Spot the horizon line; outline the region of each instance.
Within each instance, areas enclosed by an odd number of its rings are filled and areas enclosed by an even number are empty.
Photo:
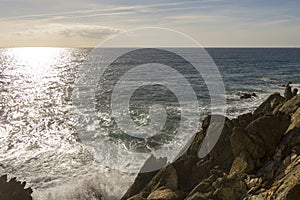
[[[0,47],[0,49],[19,48],[70,48],[77,49],[102,48],[99,46],[77,46],[79,47],[73,46],[74,47],[68,46],[8,46],[6,47]],[[200,46],[199,48],[300,48],[300,46]],[[198,48],[198,47],[179,46],[179,47],[170,46],[150,47],[142,47],[135,46],[131,47],[102,47],[105,48]]]

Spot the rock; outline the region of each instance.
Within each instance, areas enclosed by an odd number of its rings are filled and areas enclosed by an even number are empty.
[[[126,195],[130,199],[183,199],[187,200],[226,199],[238,200],[240,199],[249,200],[294,199],[299,196],[300,174],[300,129],[299,125],[300,113],[300,94],[287,101],[277,93],[272,95],[261,105],[255,110],[254,114],[248,113],[231,120],[222,116],[213,117],[209,116],[205,118],[202,124],[202,130],[196,134],[190,144],[186,149],[173,163],[169,164],[153,174],[143,175],[139,175],[134,184],[132,195]],[[198,157],[199,148],[205,147],[204,156]],[[221,133],[219,139],[217,133]],[[214,138],[218,138],[215,144]]]
[[[231,167],[229,175],[234,175],[244,173],[248,173],[253,171],[254,167],[253,161],[252,160],[248,152],[243,152],[245,151],[241,152],[239,156],[237,156],[233,162],[232,166]]]
[[[227,179],[226,180],[220,187],[220,188],[215,191],[213,195],[216,198],[221,199],[239,200],[240,198],[245,192],[247,188],[245,183],[242,179],[242,178],[238,176],[234,176]]]
[[[289,85],[287,85],[285,90],[284,95],[286,101],[291,99],[293,96],[292,89],[291,91],[291,86]]]
[[[192,169],[196,164],[199,160],[197,156],[188,155],[184,158],[186,159],[180,159],[175,161],[172,165],[176,171],[177,172],[178,182],[178,189],[192,189],[190,188],[191,184],[190,177],[195,174],[192,174]]]
[[[253,97],[257,97],[256,93],[240,93],[240,92],[235,95],[237,95],[241,98],[239,99],[248,99]]]
[[[294,88],[292,93],[294,97],[295,96],[296,96],[298,92],[298,89],[296,88]]]
[[[152,171],[154,172],[140,173],[138,174],[134,182],[129,188],[126,193],[125,193],[121,199],[124,200],[137,194],[145,188],[145,187],[157,173],[159,171]]]
[[[287,195],[286,200],[299,200],[300,194],[300,184],[298,184],[290,190]]]
[[[275,108],[279,105],[283,103],[285,100],[284,96],[283,98],[279,93],[274,93],[265,100],[254,112],[254,116],[258,116],[272,113]]]
[[[231,136],[231,144],[233,152],[235,156],[239,156],[241,152],[248,152],[254,160],[255,159],[256,159],[264,156],[266,151],[264,147],[264,143],[260,137],[258,136],[251,135],[248,131],[244,129],[239,127],[235,127],[233,130],[233,134]]]
[[[7,180],[7,175],[4,175],[0,177],[0,199],[3,200],[32,200],[31,194],[33,192],[31,188],[26,188],[25,190],[26,182],[21,182],[16,180],[16,178],[13,178],[9,180]]]
[[[141,194],[137,194],[127,199],[128,200],[146,200],[147,198],[144,197],[146,196],[146,197],[150,194],[148,192],[147,195],[144,194],[146,193],[139,193]]]
[[[209,198],[212,194],[212,192],[204,194],[199,192],[197,192],[193,194],[192,195],[187,197],[187,198],[184,199],[186,200],[210,200],[210,198]]]
[[[208,148],[207,147],[208,150],[210,145],[211,145],[212,141],[217,141],[213,148],[212,149],[209,154],[210,158],[214,164],[214,166],[218,165],[228,169],[232,163],[234,158],[234,153],[233,155],[230,139],[232,133],[232,129],[230,127],[230,123],[228,123],[229,119],[224,117],[222,118],[226,120],[225,121],[221,121],[215,122],[210,124],[209,128],[207,130],[207,135],[212,138],[208,140],[208,144],[203,141],[203,144],[201,145],[201,149],[205,144]],[[217,139],[212,137],[216,137],[216,132],[221,132],[219,138]]]
[[[209,160],[200,160],[192,169],[192,176],[190,178],[190,184],[193,189],[199,182],[199,180],[203,180],[209,177],[210,170],[212,167],[212,162]]]
[[[264,147],[266,151],[266,153],[271,153],[274,151],[276,144],[278,144],[282,135],[287,129],[290,123],[290,121],[289,116],[288,116],[284,114],[279,114],[275,116],[263,116],[253,121],[246,127],[246,131],[251,134],[262,139],[264,143]]]
[[[298,95],[296,96],[284,103],[284,104],[273,111],[273,114],[276,114],[280,112],[284,113],[288,115],[292,115],[300,106],[300,95]]]
[[[300,127],[300,108],[299,108],[292,114],[291,119],[291,123],[288,128],[286,132],[290,132],[288,131],[292,130],[297,127]]]
[[[144,191],[149,192],[153,192],[153,191],[158,189],[158,188],[163,186],[172,190],[177,190],[178,186],[178,180],[177,173],[175,169],[172,165],[170,165],[165,168],[164,168],[155,175],[152,180],[148,183],[144,189]]]
[[[168,188],[167,188],[164,187],[160,188],[152,192],[147,198],[147,200],[179,200],[181,199],[181,195],[175,192]]]

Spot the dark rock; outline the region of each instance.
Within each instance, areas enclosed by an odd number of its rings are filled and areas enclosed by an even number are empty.
[[[245,182],[244,182],[242,177],[238,176],[235,176],[231,177],[225,178],[223,184],[214,192],[213,196],[216,196],[214,197],[220,199],[237,200],[241,198],[241,197],[245,192],[247,188]]]
[[[286,200],[299,200],[300,196],[300,184],[298,184],[294,187],[288,192]]]
[[[272,154],[275,148],[276,144],[278,144],[280,140],[282,135],[287,129],[290,123],[290,119],[288,115],[283,114],[279,114],[275,116],[264,116],[257,119],[253,121],[246,127],[246,131],[251,134],[262,139],[264,143],[264,147],[266,151],[267,154]]]
[[[296,96],[298,92],[298,89],[296,88],[294,88],[292,93],[294,97],[295,96]]]
[[[152,192],[163,186],[172,190],[177,190],[178,186],[178,180],[177,173],[173,166],[171,165],[169,165],[158,172],[153,178],[145,187],[143,190],[144,191],[148,192]]]
[[[171,189],[163,187],[162,187],[160,188],[159,188],[151,193],[147,198],[147,200],[181,200],[182,198],[182,196],[180,192],[176,192],[171,190]]]
[[[256,93],[240,93],[240,92],[235,95],[237,95],[241,98],[239,99],[248,99],[253,97],[257,97]]]
[[[230,175],[234,175],[243,173],[247,173],[252,172],[254,168],[254,164],[251,158],[251,157],[248,152],[243,152],[245,151],[241,152],[239,156],[237,156],[233,162],[233,163],[230,170]]]
[[[275,108],[279,105],[283,103],[285,100],[284,96],[283,98],[279,93],[275,93],[270,96],[255,110],[253,114],[257,117],[258,116],[272,113]]]
[[[300,178],[300,107],[300,96],[298,95],[287,101],[276,92],[268,98],[265,102],[256,109],[253,115],[250,113],[242,115],[234,119],[230,120],[222,116],[215,117],[211,116],[206,117],[202,124],[202,130],[195,135],[189,146],[174,162],[163,168],[154,174],[149,175],[146,182],[140,174],[135,182],[133,195],[126,195],[135,199],[174,199],[197,200],[208,199],[219,200],[228,199],[232,200],[247,199],[251,200],[262,199],[292,199],[298,198]],[[199,149],[205,150],[199,153]]]
[[[284,95],[286,101],[291,99],[293,96],[292,89],[291,91],[291,86],[289,85],[287,85],[285,90]]]
[[[0,199],[3,200],[32,200],[31,194],[33,192],[31,188],[27,188],[25,189],[26,182],[21,182],[16,180],[16,178],[13,178],[8,181],[7,179],[7,175],[4,175],[0,177]]]
[[[281,106],[280,106],[273,111],[273,114],[278,114],[276,113],[282,112],[289,115],[295,114],[294,113],[300,106],[300,95],[298,95],[294,97],[286,102]]]
[[[192,170],[193,166],[195,166],[197,161],[199,160],[197,156],[187,155],[184,160],[183,158],[182,158],[174,162],[172,165],[175,169],[177,173],[178,181],[178,189],[183,190],[190,189],[190,178],[193,174],[192,175]]]
[[[125,193],[121,199],[124,200],[137,194],[145,188],[145,187],[157,173],[159,171],[152,171],[154,172],[140,173],[138,174],[134,182],[129,188],[126,193]]]

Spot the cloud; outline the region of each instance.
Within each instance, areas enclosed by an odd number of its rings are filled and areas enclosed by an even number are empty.
[[[21,31],[15,33],[15,35],[25,37],[37,37],[44,36],[42,37],[49,36],[54,36],[70,38],[91,39],[96,39],[101,40],[105,39],[122,31],[121,29],[118,29],[110,27],[96,25],[78,24],[65,24],[51,23],[53,24],[39,25],[38,25],[29,29]]]

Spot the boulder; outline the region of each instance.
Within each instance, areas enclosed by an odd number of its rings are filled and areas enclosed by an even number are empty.
[[[177,173],[175,169],[172,165],[169,165],[158,172],[153,178],[145,187],[143,191],[150,192],[152,192],[163,186],[169,189],[173,190],[177,190],[178,186],[178,180]]]
[[[151,193],[147,198],[147,200],[181,200],[182,198],[182,197],[179,193],[175,192],[168,188],[162,187],[163,188],[159,188]]]
[[[287,85],[285,90],[284,95],[286,101],[292,98],[293,96],[292,89],[291,91],[291,86],[289,85]]]
[[[278,144],[283,134],[287,129],[290,123],[290,119],[288,115],[283,114],[279,114],[275,116],[269,115],[271,116],[263,116],[253,121],[246,127],[246,131],[254,136],[261,138],[264,144],[264,148],[265,148],[267,154],[272,154],[275,148],[276,144]]]
[[[300,127],[300,108],[298,108],[291,116],[291,122],[286,132],[290,132],[288,131],[292,130],[297,127]]]
[[[213,195],[214,197],[213,199],[239,200],[243,194],[244,194],[247,188],[245,182],[244,182],[242,177],[238,176],[232,176],[234,177],[229,177],[223,180],[223,184],[215,191]]]
[[[252,172],[254,168],[254,164],[248,152],[244,152],[244,151],[240,153],[240,155],[235,158],[231,167],[229,175],[234,175],[243,173],[247,173]]]
[[[179,155],[175,161],[158,171],[147,175],[139,175],[135,183],[133,195],[128,195],[129,198],[138,199],[183,199],[187,200],[222,199],[230,199],[234,200],[245,199],[260,200],[283,199],[295,199],[299,196],[300,170],[299,164],[300,162],[300,107],[300,95],[296,96],[287,101],[276,92],[268,98],[264,103],[255,110],[254,114],[248,113],[231,120],[222,116],[213,117],[209,116],[205,118],[202,124],[202,130],[195,135],[183,153]],[[204,148],[203,155],[199,154],[199,148]]]
[[[274,93],[265,100],[254,112],[254,116],[258,116],[272,113],[275,108],[279,105],[283,103],[285,100],[284,96],[283,98],[279,93]]]
[[[300,95],[298,95],[294,97],[285,102],[282,106],[280,106],[273,111],[273,114],[276,114],[280,112],[290,115],[292,115],[300,106]]]

